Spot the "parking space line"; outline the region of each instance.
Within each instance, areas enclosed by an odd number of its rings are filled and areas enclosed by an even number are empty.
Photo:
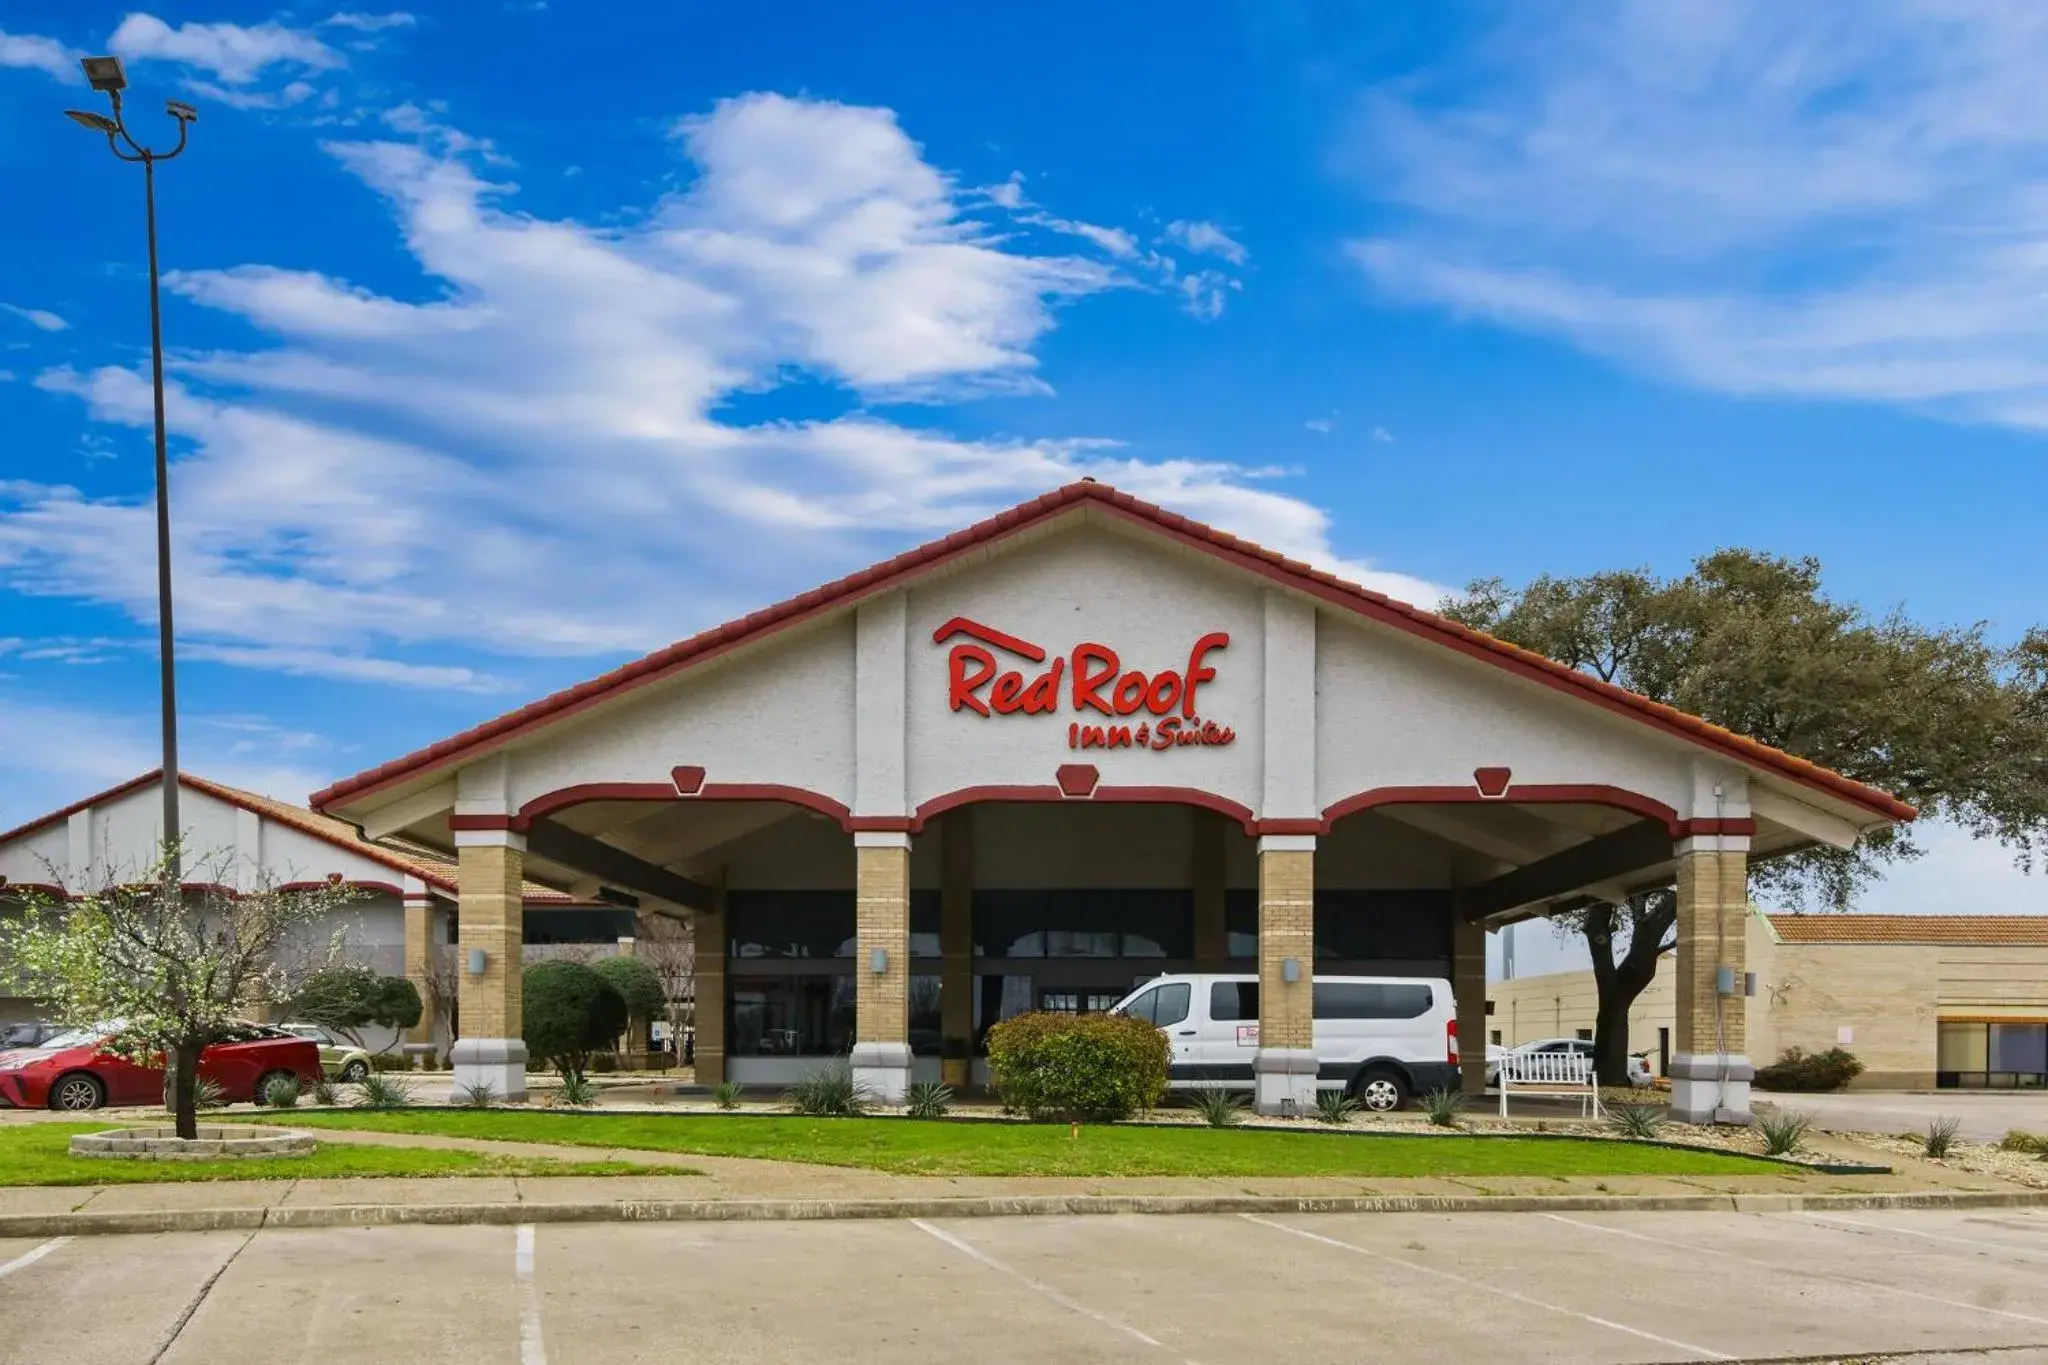
[[[0,1266],[0,1278],[4,1278],[19,1270],[35,1263],[72,1240],[69,1236],[60,1236],[47,1241]]]
[[[2044,1254],[2031,1248],[2016,1246],[1945,1234],[1929,1232],[1860,1219],[1806,1212],[1802,1217],[1822,1223],[1839,1226],[1863,1228],[1915,1238],[1977,1248],[2009,1255],[2032,1257]]]
[[[547,1365],[541,1327],[539,1298],[534,1276],[535,1254],[535,1226],[523,1223],[515,1228],[515,1273],[519,1315],[521,1365]]]
[[[1581,1229],[1674,1248],[1697,1254],[1703,1254],[1737,1260],[1751,1267],[1801,1275],[1874,1290],[1881,1293],[1964,1309],[2039,1325],[2048,1325],[2046,1318],[1920,1292],[1880,1282],[1813,1269],[1807,1266],[1757,1260],[1751,1257],[1691,1242],[1660,1237],[1606,1225],[1586,1222],[1559,1214],[1545,1213],[1539,1216]]]
[[[1123,1321],[1079,1302],[1055,1288],[1036,1279],[968,1243],[963,1239],[920,1218],[912,1218],[911,1224],[987,1267],[1015,1280],[1058,1305],[1126,1335],[1147,1346],[1168,1352],[1172,1348]],[[1200,1365],[1192,1360],[1186,1360],[1183,1365]]]
[[[1248,1221],[1424,1274],[1447,1280],[1529,1306],[1570,1317],[1591,1324],[1715,1360],[1733,1361],[1737,1357],[1527,1296],[1485,1281],[1471,1278],[1250,1214],[1240,1214]]]

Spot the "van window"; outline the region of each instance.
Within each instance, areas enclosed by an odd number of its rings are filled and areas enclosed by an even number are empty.
[[[1183,1022],[1188,1016],[1192,989],[1187,982],[1170,982],[1146,991],[1130,1004],[1125,1013],[1163,1028]]]
[[[1313,987],[1313,1014],[1318,1019],[1408,1019],[1420,1017],[1431,1009],[1434,1001],[1432,988],[1426,983],[1405,984],[1338,982],[1319,982]]]
[[[1257,1020],[1259,1016],[1259,983],[1253,982],[1219,982],[1212,984],[1209,1015],[1212,1020],[1220,1021],[1243,1020]]]

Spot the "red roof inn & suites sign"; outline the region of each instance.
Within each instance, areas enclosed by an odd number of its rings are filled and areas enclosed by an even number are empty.
[[[1185,669],[1125,670],[1116,650],[1100,643],[1079,642],[1068,655],[1050,657],[1044,647],[958,616],[934,631],[933,642],[940,645],[961,635],[969,638],[953,645],[947,655],[949,709],[981,716],[1052,715],[1064,708],[1108,718],[1104,721],[1072,721],[1068,727],[1069,749],[1124,748],[1163,750],[1189,746],[1222,746],[1234,741],[1234,729],[1199,716],[1198,690],[1217,676],[1206,657],[1229,646],[1228,633],[1206,633],[1192,644]],[[999,661],[996,650],[1034,665],[1035,674]]]

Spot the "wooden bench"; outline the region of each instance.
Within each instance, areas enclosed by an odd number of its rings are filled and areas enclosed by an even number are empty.
[[[1592,1059],[1573,1052],[1509,1053],[1500,1059],[1497,1077],[1500,1100],[1500,1115],[1507,1118],[1509,1092],[1535,1095],[1559,1095],[1581,1099],[1582,1117],[1600,1118],[1602,1111],[1597,1075]]]

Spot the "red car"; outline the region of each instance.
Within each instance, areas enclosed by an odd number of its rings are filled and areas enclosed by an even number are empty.
[[[110,1105],[162,1105],[165,1092],[165,1069],[123,1059],[100,1050],[108,1032],[102,1028],[64,1032],[37,1048],[0,1053],[0,1106],[83,1111]],[[217,1085],[226,1102],[253,1101],[274,1078],[292,1076],[307,1090],[321,1077],[321,1063],[314,1043],[263,1025],[247,1024],[238,1026],[229,1037],[206,1048],[200,1058],[199,1075]]]

